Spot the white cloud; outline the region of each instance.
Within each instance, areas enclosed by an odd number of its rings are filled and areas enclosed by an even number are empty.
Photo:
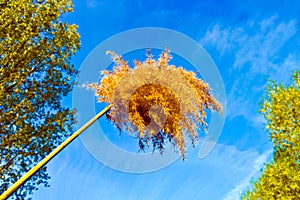
[[[249,187],[251,179],[257,175],[261,168],[263,168],[264,163],[265,163],[271,154],[272,152],[272,150],[268,150],[261,155],[257,157],[257,158],[254,162],[253,168],[252,172],[247,175],[244,179],[229,192],[223,197],[223,200],[234,200],[239,199],[239,198],[244,191]]]
[[[98,7],[102,5],[104,3],[102,1],[98,0],[86,0],[86,6],[90,8]]]
[[[267,77],[286,84],[293,70],[299,68],[300,60],[300,55],[296,52],[289,52],[289,49],[284,48],[287,44],[291,45],[291,39],[297,32],[295,19],[286,22],[280,21],[276,15],[260,21],[249,21],[243,26],[224,27],[220,24],[216,24],[211,27],[202,38],[199,42],[205,47],[210,46],[215,48],[219,52],[220,56],[233,57],[231,63],[226,63],[228,67],[228,71],[232,82],[232,86],[227,95],[227,113],[230,120],[238,116],[242,116],[250,122],[254,126],[261,126],[263,122],[259,116],[258,111],[258,106],[263,93]]]
[[[210,154],[203,159],[198,159],[197,154],[197,149],[188,149],[187,160],[184,162],[180,159],[172,165],[152,173],[139,174],[123,173],[106,167],[91,157],[81,144],[80,140],[76,140],[73,144],[56,157],[53,161],[49,163],[49,172],[52,177],[50,181],[51,187],[49,188],[39,187],[38,191],[34,193],[33,199],[95,199],[96,197],[102,199],[121,199],[125,196],[129,199],[221,199],[229,191],[233,188],[241,188],[235,189],[236,193],[232,192],[227,194],[236,195],[245,188],[249,183],[250,176],[254,175],[262,167],[262,163],[267,160],[267,152],[261,155],[256,151],[252,149],[244,150],[240,150],[234,145],[227,145],[218,143]],[[238,186],[244,184],[244,186]]]
[[[201,44],[205,46],[210,45],[214,46],[220,53],[222,55],[226,52],[230,51],[239,43],[244,40],[246,39],[241,37],[240,37],[243,33],[244,32],[242,28],[235,28],[234,30],[231,28],[223,28],[220,24],[216,24],[210,29],[212,30],[207,31],[205,35],[200,41]]]
[[[253,34],[249,34],[246,32],[250,27],[245,29],[246,30],[242,33],[242,37],[245,40],[240,40],[239,47],[236,53],[234,67],[243,68],[248,62],[250,65],[250,73],[261,74],[268,74],[274,70],[274,68],[278,68],[282,61],[282,60],[277,61],[276,59],[278,58],[282,50],[283,45],[296,33],[295,21],[292,20],[287,23],[277,23],[273,22],[274,18],[271,18],[271,22],[270,19],[263,20],[260,24],[266,24],[259,27],[251,27],[255,30],[259,30]],[[235,29],[232,30],[235,31]]]
[[[213,25],[211,29],[207,31],[203,38],[199,42],[204,46],[214,46],[219,52],[222,55],[226,53],[234,53],[235,59],[233,66],[240,69],[247,66],[249,62],[251,72],[257,73],[266,73],[272,70],[274,64],[276,68],[279,63],[275,62],[284,45],[290,38],[296,34],[296,21],[292,20],[288,22],[278,22],[276,15],[258,22],[250,21],[245,26],[229,27],[223,27],[219,24]]]

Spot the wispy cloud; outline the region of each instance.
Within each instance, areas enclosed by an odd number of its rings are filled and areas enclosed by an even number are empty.
[[[199,42],[205,47],[211,47],[215,48],[221,57],[232,58],[229,64],[228,71],[232,80],[230,89],[227,95],[227,113],[230,120],[238,116],[242,116],[250,122],[254,126],[261,126],[263,122],[261,116],[257,113],[259,102],[261,98],[267,77],[285,83],[287,83],[291,74],[294,69],[299,68],[300,60],[300,56],[295,49],[289,48],[291,45],[291,38],[294,37],[297,31],[295,20],[285,21],[280,21],[276,15],[259,21],[248,21],[244,26],[235,26],[225,27],[219,24],[213,24]]]
[[[243,192],[247,189],[250,183],[251,179],[257,175],[261,168],[263,168],[264,163],[267,161],[272,152],[272,150],[268,150],[259,156],[257,158],[254,162],[253,169],[251,173],[250,173],[237,185],[229,192],[223,197],[223,200],[234,200],[239,199],[239,198]]]
[[[86,0],[86,6],[90,8],[98,7],[102,5],[104,3],[100,0]]]
[[[250,178],[255,172],[259,171],[269,154],[265,153],[260,156],[258,152],[252,149],[246,150],[240,150],[234,145],[227,145],[218,143],[210,154],[203,159],[198,159],[196,149],[189,149],[188,156],[186,163],[180,160],[167,167],[152,173],[140,174],[123,173],[106,167],[90,156],[83,148],[80,141],[76,141],[73,145],[69,147],[61,154],[49,164],[49,170],[51,177],[51,188],[46,188],[40,187],[38,191],[34,194],[33,199],[125,199],[165,199],[222,199],[223,195],[235,187],[237,183],[241,180],[240,184],[247,185]],[[240,190],[236,189],[237,193],[245,188],[244,186],[239,186]],[[71,159],[66,160],[71,154],[76,156]],[[229,195],[237,195],[236,193],[230,192]],[[61,163],[66,161],[66,165]]]

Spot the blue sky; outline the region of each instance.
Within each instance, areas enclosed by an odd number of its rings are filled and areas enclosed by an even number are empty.
[[[267,77],[288,84],[292,71],[298,68],[300,59],[299,50],[299,21],[300,5],[295,1],[185,1],[153,1],[75,0],[74,5],[75,12],[64,17],[65,21],[78,24],[82,44],[81,49],[72,60],[75,66],[79,69],[85,58],[99,43],[112,36],[126,30],[143,27],[161,27],[178,31],[190,37],[203,46],[215,63],[223,79],[226,92],[226,114],[225,123],[220,137],[215,147],[208,156],[199,160],[198,153],[201,145],[187,150],[187,161],[178,160],[165,168],[153,172],[138,174],[121,172],[106,166],[93,157],[85,148],[78,138],[47,165],[51,178],[49,188],[40,187],[31,198],[44,200],[61,199],[158,199],[221,199],[226,200],[237,199],[244,190],[250,186],[252,178],[258,176],[264,163],[269,160],[272,154],[272,146],[263,125],[264,121],[262,116],[258,111],[260,101],[263,94]],[[117,131],[111,131],[115,140],[122,140],[125,144],[129,144],[130,137],[119,136]],[[72,100],[71,96],[65,101],[66,105],[72,107]],[[100,123],[109,126],[103,118]]]

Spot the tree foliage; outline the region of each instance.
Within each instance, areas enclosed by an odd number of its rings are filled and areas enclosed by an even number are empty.
[[[74,67],[70,62],[70,58],[79,47],[79,35],[76,30],[77,26],[62,22],[60,18],[61,14],[72,11],[72,0],[47,0],[43,1],[25,0],[0,0],[0,136],[0,154],[1,158],[0,167],[0,193],[4,192],[11,184],[15,182],[26,172],[60,143],[71,132],[74,119],[74,111],[61,105],[61,99],[70,92],[74,84],[74,77],[77,73]],[[41,184],[47,185],[48,177],[45,166],[23,186],[15,192],[14,197],[18,199],[23,199]]]
[[[272,81],[268,85],[266,93],[263,99],[261,110],[267,122],[266,127],[269,130],[270,136],[274,146],[274,157],[272,162],[267,164],[261,177],[255,182],[254,181],[253,189],[246,192],[242,198],[243,199],[276,199],[293,200],[300,199],[300,120],[300,71],[295,71],[293,75],[294,84],[285,87],[281,84],[278,84]]]
[[[166,51],[162,52],[158,60],[153,59],[149,49],[146,60],[142,62],[138,60],[134,62],[134,68],[130,68],[127,62],[120,56],[111,52],[107,52],[112,55],[115,65],[112,71],[103,71],[104,75],[99,83],[90,84],[89,87],[95,89],[99,101],[111,103],[112,107],[108,115],[110,120],[121,130],[125,130],[135,134],[139,139],[139,148],[143,150],[151,142],[154,150],[158,149],[162,153],[164,148],[164,144],[169,141],[176,145],[181,152],[183,159],[185,158],[185,132],[189,135],[193,142],[198,140],[198,136],[197,129],[201,126],[205,127],[206,109],[216,110],[221,113],[221,106],[218,101],[213,98],[208,84],[197,78],[195,73],[186,71],[181,67],[167,64],[171,58],[170,52],[167,48]]]

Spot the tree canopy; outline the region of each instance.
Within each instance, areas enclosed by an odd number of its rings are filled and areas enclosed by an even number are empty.
[[[274,156],[272,161],[266,165],[262,175],[258,180],[254,182],[253,188],[245,193],[242,197],[242,199],[276,199],[293,200],[300,199],[300,121],[300,70],[293,72],[293,84],[286,86],[277,83],[273,81],[269,82],[260,110],[264,115],[267,122],[265,127],[268,129],[274,148]]]
[[[28,0],[0,0],[0,130],[0,161],[0,193],[4,192],[8,187],[19,179],[26,172],[60,143],[64,138],[70,134],[74,120],[74,110],[61,105],[61,100],[71,91],[74,84],[74,78],[77,73],[69,58],[79,49],[80,42],[76,24],[71,25],[61,20],[61,15],[72,11],[72,0],[46,0],[42,1]],[[45,166],[13,195],[18,199],[23,199],[41,184],[47,185],[48,176]]]

